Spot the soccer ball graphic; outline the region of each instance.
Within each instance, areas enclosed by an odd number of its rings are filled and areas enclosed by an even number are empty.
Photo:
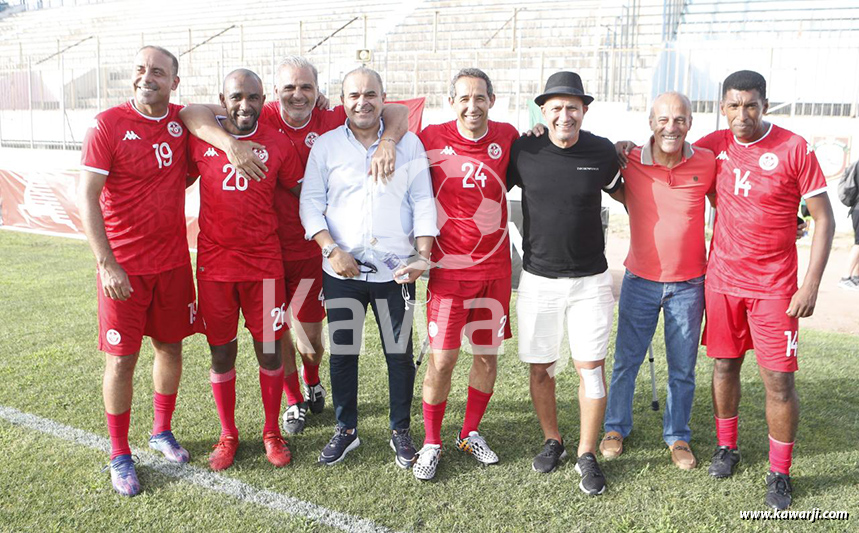
[[[437,254],[433,254],[433,266],[451,269],[464,269],[481,263],[507,245],[507,229],[506,182],[482,162],[467,156],[445,153],[441,150],[429,150],[427,154],[431,170],[435,166],[446,178],[440,183],[434,179],[434,189],[437,214],[437,223],[440,233],[435,242]],[[463,243],[468,243],[467,249],[463,249]]]

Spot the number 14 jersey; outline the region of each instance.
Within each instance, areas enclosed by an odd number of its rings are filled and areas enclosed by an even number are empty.
[[[801,198],[808,198],[826,192],[826,181],[811,146],[802,137],[772,123],[763,138],[751,143],[739,143],[729,129],[714,132],[693,144],[712,150],[716,156],[716,217],[707,270],[707,282],[710,289],[733,296],[763,299],[779,299],[792,296],[797,289],[796,216]]]
[[[192,136],[189,142],[189,174],[200,177],[200,207],[197,267],[197,278],[202,280],[228,282],[257,281],[269,278],[276,279],[284,276],[280,243],[276,232],[278,224],[274,205],[275,187],[279,184],[287,189],[295,187],[301,181],[303,173],[297,154],[283,134],[260,123],[253,132],[237,139],[256,142],[266,148],[255,151],[268,168],[265,179],[258,182],[241,175],[222,152],[211,145]]]

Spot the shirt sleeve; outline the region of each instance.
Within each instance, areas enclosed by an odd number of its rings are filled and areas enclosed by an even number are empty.
[[[698,140],[693,143],[694,146],[698,146],[709,150],[715,154],[717,151],[721,134],[721,130],[713,132]]]
[[[325,148],[324,143],[317,140],[310,152],[303,179],[300,200],[299,214],[302,224],[305,229],[305,238],[310,241],[316,233],[328,229],[325,214],[327,207],[327,188],[328,171],[325,164]]]
[[[618,190],[622,185],[620,169],[615,149],[614,144],[609,141],[607,141],[606,151],[604,156],[606,160],[606,183],[602,190],[608,193],[612,193]]]
[[[107,176],[111,170],[114,152],[114,144],[109,126],[102,116],[97,116],[93,121],[92,125],[87,131],[82,145],[81,160],[81,169]]]
[[[415,237],[429,236],[434,237],[439,234],[436,217],[436,209],[435,202],[426,154],[423,146],[419,139],[413,136],[414,146],[411,156],[412,162],[409,166],[410,177],[409,188],[409,201],[413,209],[413,224]]]
[[[828,190],[825,178],[821,169],[816,155],[808,143],[803,142],[797,144],[794,150],[797,161],[796,169],[797,183],[801,197],[805,199],[824,193]]]
[[[199,168],[196,161],[193,156],[195,149],[195,143],[193,140],[189,140],[187,151],[188,175],[193,178],[198,178],[201,174]]]
[[[284,157],[278,172],[278,182],[287,189],[291,189],[295,187],[304,180],[303,171],[300,164],[300,160],[296,150],[290,145],[284,144]]]
[[[507,171],[506,180],[506,187],[508,192],[515,186],[522,187],[521,180],[518,170],[517,162],[518,160],[518,148],[519,142],[515,140],[511,147],[510,159]]]

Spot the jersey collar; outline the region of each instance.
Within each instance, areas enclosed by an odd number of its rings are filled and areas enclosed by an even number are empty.
[[[130,106],[139,116],[151,121],[157,122],[162,120],[166,118],[169,114],[170,111],[168,103],[168,108],[164,115],[160,117],[151,117],[144,114],[139,111],[136,107],[134,103],[134,99],[130,97],[129,102]]]
[[[487,129],[484,134],[479,137],[475,139],[469,138],[464,136],[459,129],[457,120],[455,120],[453,125],[457,133],[460,137],[466,141],[476,143],[483,139],[488,135],[490,126],[489,122],[487,122]]]
[[[754,141],[747,143],[743,143],[738,140],[736,136],[732,135],[734,140],[738,145],[746,147],[753,145],[763,140],[769,135],[773,128],[773,124],[770,122],[769,127],[764,135],[760,138]]]
[[[247,134],[242,135],[238,135],[230,133],[223,127],[223,120],[227,119],[227,116],[220,115],[216,117],[220,126],[231,136],[236,139],[244,139],[253,136],[258,131],[259,122],[257,122],[253,131]]]

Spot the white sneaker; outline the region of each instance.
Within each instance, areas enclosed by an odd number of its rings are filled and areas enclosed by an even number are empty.
[[[307,409],[307,403],[301,402],[288,406],[288,407],[282,416],[282,428],[285,433],[292,435],[301,433],[305,427],[305,421]]]
[[[457,448],[473,456],[479,462],[485,465],[497,464],[499,461],[497,454],[490,449],[485,440],[477,431],[472,431],[466,438],[460,439],[457,434],[456,443]]]
[[[441,446],[436,444],[425,444],[418,453],[417,458],[412,468],[415,478],[419,480],[430,480],[434,478],[438,465],[441,453]]]

